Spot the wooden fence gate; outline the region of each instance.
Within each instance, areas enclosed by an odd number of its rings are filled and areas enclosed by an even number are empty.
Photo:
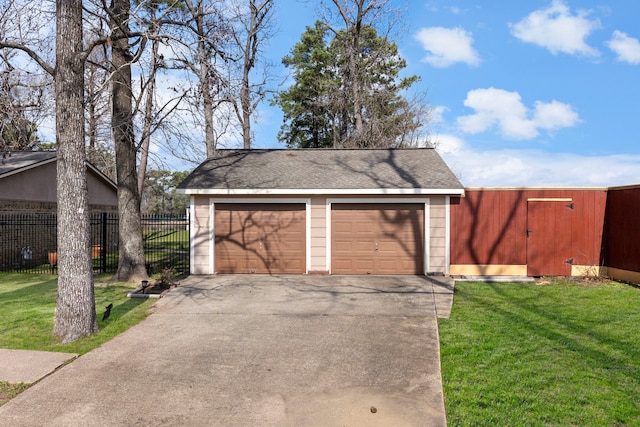
[[[544,198],[539,199],[529,199],[527,205],[527,276],[571,276],[571,267],[574,261],[572,253],[572,216],[575,212],[575,205],[570,198]]]

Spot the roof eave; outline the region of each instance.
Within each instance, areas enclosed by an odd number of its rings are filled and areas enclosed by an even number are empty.
[[[191,195],[243,195],[247,196],[256,195],[457,195],[464,195],[464,188],[459,188],[434,189],[426,188],[385,188],[363,189],[322,189],[318,188],[314,189],[218,189],[214,188],[206,189],[180,188],[182,189],[177,189],[177,193]]]

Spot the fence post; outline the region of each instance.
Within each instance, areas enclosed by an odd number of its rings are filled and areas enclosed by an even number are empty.
[[[107,212],[101,212],[101,240],[100,253],[101,265],[100,270],[101,268],[101,273],[106,273],[107,269]]]

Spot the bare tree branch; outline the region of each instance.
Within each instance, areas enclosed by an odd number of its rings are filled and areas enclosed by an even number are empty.
[[[0,49],[6,48],[11,49],[19,50],[24,52],[30,57],[39,65],[49,74],[53,77],[56,72],[55,68],[50,65],[39,55],[33,50],[28,47],[21,44],[5,41],[0,40]]]

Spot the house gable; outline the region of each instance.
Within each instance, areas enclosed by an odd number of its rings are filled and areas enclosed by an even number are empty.
[[[12,152],[4,153],[0,163],[0,201],[4,202],[6,210],[31,210],[31,206],[47,207],[46,210],[51,210],[56,204],[56,152]],[[89,197],[89,205],[107,208],[117,206],[117,187],[114,183],[91,164],[87,163],[87,182]]]

